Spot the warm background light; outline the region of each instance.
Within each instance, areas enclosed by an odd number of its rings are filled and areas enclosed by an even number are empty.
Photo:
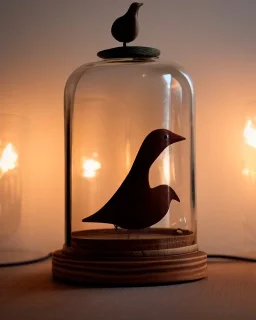
[[[254,148],[256,148],[256,125],[253,125],[253,121],[249,119],[244,130],[244,134],[245,142],[250,146]]]
[[[96,160],[92,159],[85,159],[83,163],[83,177],[88,178],[94,178],[96,176],[97,172],[101,167],[101,163]]]
[[[144,0],[144,5],[140,12],[140,34],[134,45],[152,46],[161,49],[163,59],[173,60],[183,65],[192,76],[196,91],[197,130],[196,155],[197,192],[199,243],[201,249],[207,252],[233,252],[237,253],[247,246],[255,247],[255,185],[245,182],[241,173],[244,167],[245,145],[243,134],[244,120],[247,116],[256,114],[256,61],[255,57],[256,1],[226,0],[178,0]],[[70,73],[79,65],[97,59],[96,52],[103,49],[119,45],[111,37],[109,30],[113,19],[121,15],[131,0],[57,1],[5,0],[1,5],[0,33],[1,47],[0,111],[20,113],[27,117],[30,152],[25,153],[32,163],[26,172],[27,179],[23,192],[23,221],[34,242],[23,238],[17,241],[22,247],[35,248],[39,246],[54,250],[63,244],[64,207],[63,108],[63,91],[65,82]]]
[[[18,155],[14,147],[11,143],[8,143],[6,147],[4,149],[1,155],[1,152],[0,155],[0,176],[9,171],[15,169],[17,165]]]
[[[249,119],[246,124],[243,132],[244,138],[245,147],[244,150],[244,167],[242,171],[242,174],[250,179],[249,181],[254,182],[256,181],[256,125],[253,119]]]

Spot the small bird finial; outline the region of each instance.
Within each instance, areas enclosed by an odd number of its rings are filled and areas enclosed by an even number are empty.
[[[136,39],[138,35],[139,31],[138,18],[138,14],[139,8],[144,4],[142,3],[135,2],[130,5],[130,6],[126,14],[116,19],[113,24],[111,30],[111,32],[113,36],[117,41],[122,42],[124,47],[126,47],[126,44]]]

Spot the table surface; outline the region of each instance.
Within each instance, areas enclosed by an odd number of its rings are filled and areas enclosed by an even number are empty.
[[[76,320],[96,320],[100,319],[123,320],[146,320],[157,319],[161,320],[198,319],[222,319],[226,320],[233,319],[256,320],[256,264],[247,262],[217,261],[208,264],[208,278],[200,281],[183,284],[151,287],[115,288],[86,288],[71,286],[53,282],[51,276],[51,260],[40,263],[16,267],[0,268],[0,320],[20,319],[47,320],[63,320],[67,319]]]

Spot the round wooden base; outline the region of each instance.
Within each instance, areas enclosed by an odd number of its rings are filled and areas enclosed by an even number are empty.
[[[146,231],[132,231],[108,229],[106,230],[91,230],[72,233],[72,247],[65,247],[61,250],[54,252],[52,270],[54,279],[67,282],[89,285],[106,286],[131,286],[173,283],[196,280],[206,277],[207,261],[207,257],[205,253],[198,251],[197,245],[193,243],[194,235],[192,232],[167,229],[149,229]],[[179,243],[188,243],[182,246],[177,246]]]

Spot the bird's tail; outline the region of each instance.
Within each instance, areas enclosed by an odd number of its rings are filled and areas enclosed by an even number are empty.
[[[82,221],[83,222],[87,222],[104,223],[111,223],[107,221],[109,219],[107,219],[108,217],[107,216],[103,214],[101,210],[99,210],[99,211],[89,216],[84,218]]]
[[[94,217],[92,216],[88,216],[90,217],[87,217],[83,219],[82,218],[82,222],[95,222],[94,219]]]
[[[103,220],[98,217],[94,215],[90,215],[92,216],[85,217],[82,221],[83,222],[102,222],[100,221]]]
[[[171,197],[172,199],[177,201],[180,202],[180,200],[177,194],[176,193],[172,188],[171,191],[172,189],[171,193],[172,191]]]

